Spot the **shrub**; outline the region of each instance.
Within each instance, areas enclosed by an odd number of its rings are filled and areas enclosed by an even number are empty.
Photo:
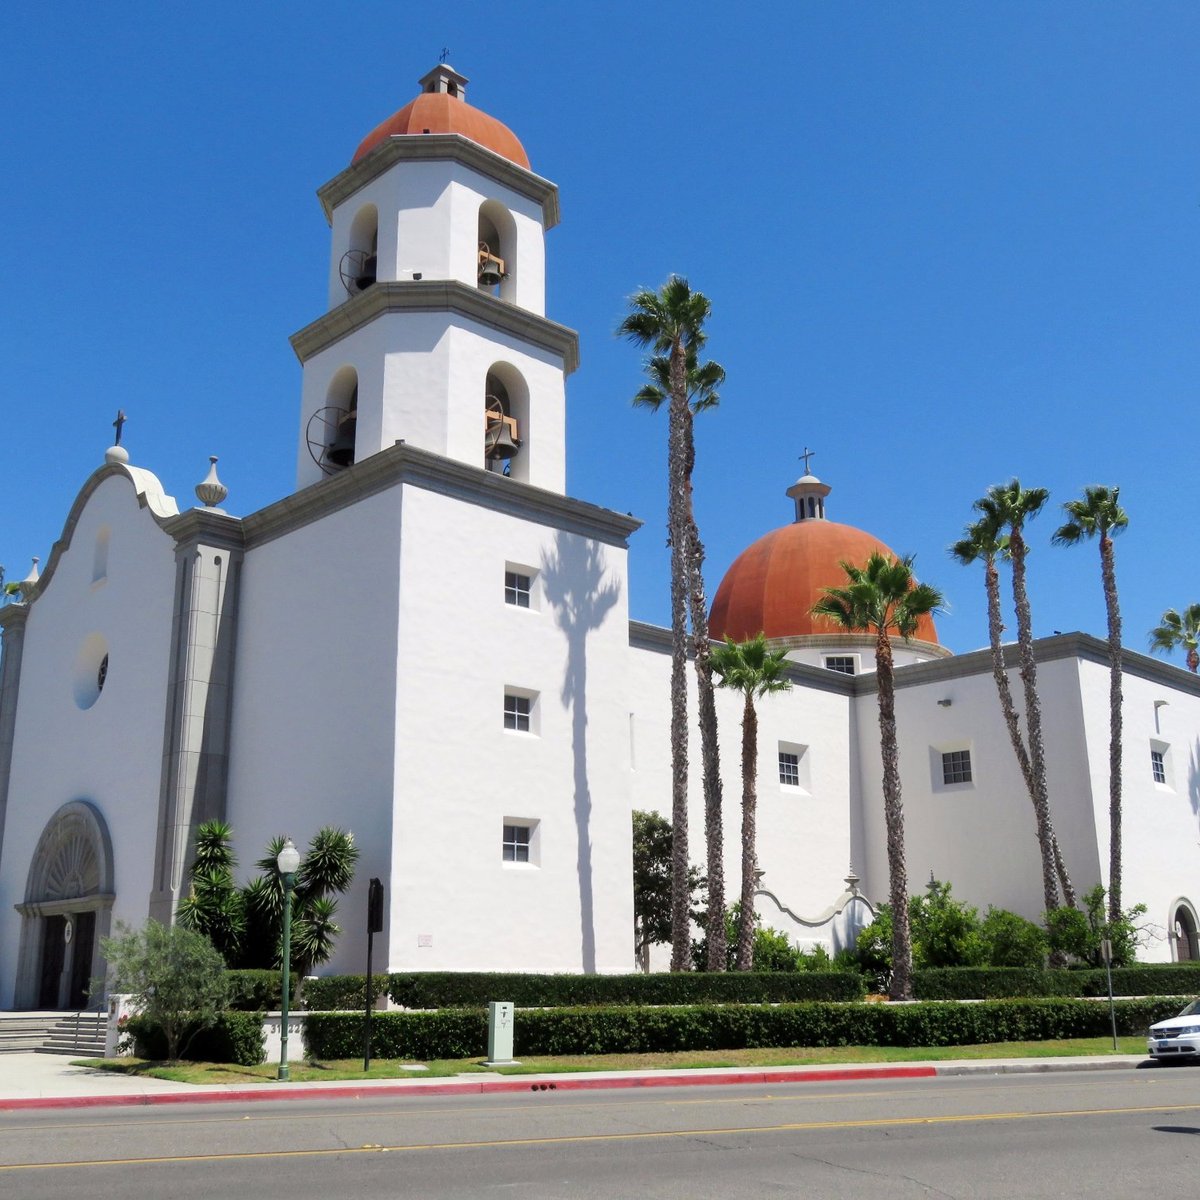
[[[1107,979],[1105,970],[1011,968],[953,968],[949,969],[925,969],[914,972],[914,995],[920,1000],[1071,996],[1078,997],[1102,997],[1107,995]],[[1200,996],[1200,963],[1143,965],[1112,970],[1114,995],[1129,997],[1191,994]]]
[[[305,981],[303,995],[304,1006],[311,1011],[363,1010],[365,1006],[366,975],[345,975],[311,979]],[[377,995],[387,994],[389,987],[389,975],[383,973],[373,976],[372,985]]]
[[[1051,949],[1065,954],[1085,965],[1096,968],[1105,966],[1100,942],[1107,936],[1112,943],[1112,967],[1128,967],[1134,964],[1137,949],[1143,938],[1143,932],[1136,921],[1147,912],[1145,904],[1138,904],[1123,912],[1115,922],[1108,923],[1104,888],[1098,885],[1083,896],[1083,910],[1062,907],[1046,914]]]
[[[914,953],[914,967],[976,966],[986,962],[987,949],[981,935],[977,908],[952,898],[950,885],[931,878],[924,895],[910,898],[909,907]]]
[[[802,1004],[538,1009],[516,1013],[514,1051],[518,1056],[656,1052],[767,1047],[852,1045],[927,1046],[982,1044],[1000,1041],[1103,1036],[1110,1031],[1108,1006],[1086,999],[989,1001],[976,1004],[921,1003],[901,1005],[868,1005],[818,1002]],[[380,1013],[372,1018],[372,1043],[379,1057],[426,1059],[479,1057],[486,1052],[487,1023],[484,1013],[448,1010],[434,1013]],[[361,1048],[362,1016],[330,1013],[307,1018],[308,1054],[317,1060],[356,1056]],[[1178,998],[1121,1001],[1117,1006],[1118,1031],[1130,1035],[1143,1032],[1152,1022],[1174,1014],[1181,1004]]]
[[[992,967],[1025,968],[1039,968],[1044,967],[1049,948],[1045,931],[1033,922],[1010,911],[990,906],[979,930],[986,952],[986,960]]]
[[[281,972],[277,970],[262,970],[243,969],[227,971],[226,975],[228,986],[227,1009],[239,1011],[277,1011],[281,1006]]]
[[[197,1030],[181,1056],[185,1060],[246,1065],[255,1065],[265,1061],[265,1040],[262,1027],[264,1014],[260,1012],[228,1011],[217,1014],[211,1025]],[[132,1016],[125,1029],[133,1038],[135,1052],[139,1057],[161,1060],[167,1057],[167,1041],[162,1026],[148,1016]]]

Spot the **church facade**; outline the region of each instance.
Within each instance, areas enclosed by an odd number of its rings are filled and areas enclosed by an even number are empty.
[[[545,236],[558,220],[557,188],[534,173],[515,135],[465,100],[466,79],[444,65],[422,79],[420,95],[363,139],[349,167],[318,191],[331,229],[328,311],[291,338],[303,369],[294,494],[244,518],[226,514],[216,470],[196,491],[202,505],[183,509],[118,443],[78,492],[40,578],[35,570],[0,617],[0,1008],[77,1007],[103,964],[98,942],[117,922],[170,921],[183,894],[196,825],[215,816],[230,822],[243,866],[279,833],[302,845],[323,824],[351,830],[362,853],[354,886],[342,902],[334,972],[363,969],[367,879],[386,885],[383,967],[393,970],[625,971],[633,968],[632,810],[670,811],[669,633],[628,618],[628,544],[639,522],[567,494],[565,380],[578,364],[577,335],[545,316]],[[794,520],[755,542],[733,565],[713,597],[713,635],[766,633],[793,658],[792,689],[760,707],[759,905],[764,920],[803,944],[845,945],[888,891],[870,641],[815,627],[807,610],[846,560],[882,544],[826,516],[830,486],[807,474],[788,490]],[[897,687],[910,877],[949,879],[964,898],[1037,916],[1042,892],[1032,812],[1002,724],[986,653],[949,656],[930,621],[897,650]],[[1200,888],[1200,684],[1186,672],[1129,652],[1125,688],[1125,898],[1149,905],[1151,959],[1194,956]],[[1038,643],[1051,799],[1067,863],[1082,890],[1107,871],[1107,669],[1104,643],[1076,633]],[[740,700],[718,692],[729,870],[738,862]],[[703,861],[703,802],[698,770],[692,771],[692,859]]]

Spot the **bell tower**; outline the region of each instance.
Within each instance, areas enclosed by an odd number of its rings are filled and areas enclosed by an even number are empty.
[[[557,186],[533,173],[521,142],[502,123],[466,103],[467,78],[442,63],[421,79],[419,95],[366,136],[348,167],[317,191],[331,229],[327,312],[290,339],[304,370],[296,473],[298,489],[352,467],[400,440],[443,456],[561,493],[565,490],[565,378],[578,364],[578,335],[545,317],[545,232],[559,221]]]

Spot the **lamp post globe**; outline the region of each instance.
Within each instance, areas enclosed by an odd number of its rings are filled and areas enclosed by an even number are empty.
[[[276,859],[277,868],[282,878],[284,893],[282,941],[281,1046],[278,1080],[286,1081],[290,1078],[288,1059],[288,1037],[290,974],[290,953],[292,896],[295,880],[295,874],[300,864],[300,854],[290,837],[286,837]]]

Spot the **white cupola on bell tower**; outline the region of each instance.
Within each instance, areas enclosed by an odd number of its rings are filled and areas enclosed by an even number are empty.
[[[343,471],[401,440],[424,450],[558,492],[565,491],[565,378],[578,364],[577,334],[545,318],[545,231],[558,222],[558,188],[532,171],[525,150],[508,127],[465,102],[467,79],[445,63],[422,77],[420,94],[364,138],[348,167],[318,191],[332,232],[327,313],[291,338],[304,372],[296,485],[302,487]]]

